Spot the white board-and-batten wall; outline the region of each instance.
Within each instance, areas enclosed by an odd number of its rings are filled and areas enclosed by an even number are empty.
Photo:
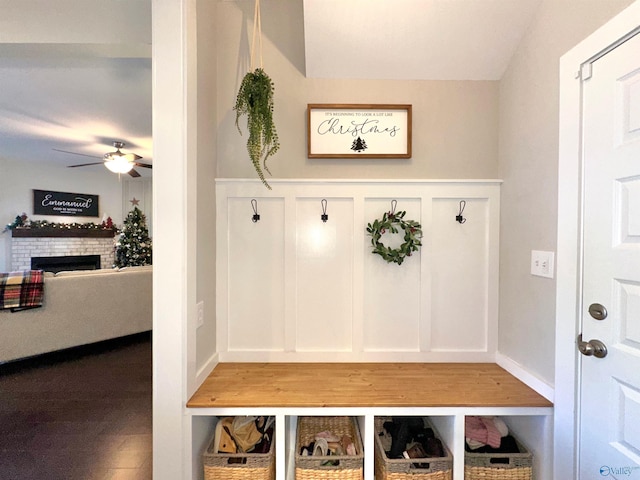
[[[220,361],[435,362],[495,362],[498,320],[498,263],[500,180],[271,180],[272,191],[253,179],[218,179],[216,183],[217,209],[217,349]],[[397,201],[396,211],[406,211],[405,218],[422,223],[422,247],[399,266],[371,253],[371,239],[365,227],[391,209],[393,200]],[[463,199],[465,223],[456,222]],[[402,240],[382,237],[389,246]],[[325,199],[328,221],[321,219]],[[254,206],[261,219],[253,222]]]

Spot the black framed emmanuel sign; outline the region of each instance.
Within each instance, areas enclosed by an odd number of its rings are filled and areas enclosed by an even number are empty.
[[[307,109],[308,143],[308,158],[411,158],[412,114],[411,105],[386,104],[309,104]]]
[[[99,198],[97,195],[39,190],[33,189],[34,214],[43,215],[74,216],[95,217],[99,217]]]

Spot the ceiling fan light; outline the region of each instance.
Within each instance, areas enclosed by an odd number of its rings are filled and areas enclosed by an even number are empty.
[[[114,173],[128,173],[135,165],[122,156],[114,157],[112,155],[111,160],[105,161],[105,165],[107,169]]]

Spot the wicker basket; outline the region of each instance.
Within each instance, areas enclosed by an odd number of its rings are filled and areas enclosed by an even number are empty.
[[[441,440],[446,456],[442,457],[414,459],[389,459],[385,453],[391,449],[391,438],[388,436],[382,436],[378,435],[383,431],[383,423],[391,420],[391,417],[376,417],[374,422],[375,428],[375,476],[376,480],[451,480],[452,476],[453,458],[451,453],[448,449],[435,429],[426,417],[424,419],[425,425],[433,430],[435,437]],[[417,463],[425,466],[425,468],[417,468],[413,465]]]
[[[363,447],[357,422],[355,418],[346,416],[330,417],[298,417],[295,465],[295,480],[363,480]],[[338,436],[349,435],[353,440],[357,455],[307,456],[300,455],[301,448],[315,440],[315,435],[323,431],[329,431]],[[324,465],[330,461],[337,461],[338,465]]]
[[[532,480],[532,454],[515,438],[518,448],[521,453],[479,453],[465,452],[465,480]]]
[[[251,453],[237,453],[233,454],[225,453],[213,453],[214,435],[207,449],[203,454],[204,474],[204,480],[275,480],[275,435],[271,440],[269,452],[265,454]]]

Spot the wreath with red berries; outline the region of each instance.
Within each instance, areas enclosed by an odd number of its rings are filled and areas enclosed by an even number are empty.
[[[371,243],[373,247],[372,253],[380,256],[389,263],[396,263],[400,266],[406,257],[411,256],[413,252],[417,251],[421,245],[422,232],[421,225],[417,222],[413,220],[405,220],[406,211],[392,212],[385,212],[382,219],[377,219],[372,223],[368,224],[366,230],[371,237]],[[404,242],[397,248],[393,249],[384,245],[381,241],[381,236],[388,231],[392,233],[399,233],[400,229],[404,232]]]

